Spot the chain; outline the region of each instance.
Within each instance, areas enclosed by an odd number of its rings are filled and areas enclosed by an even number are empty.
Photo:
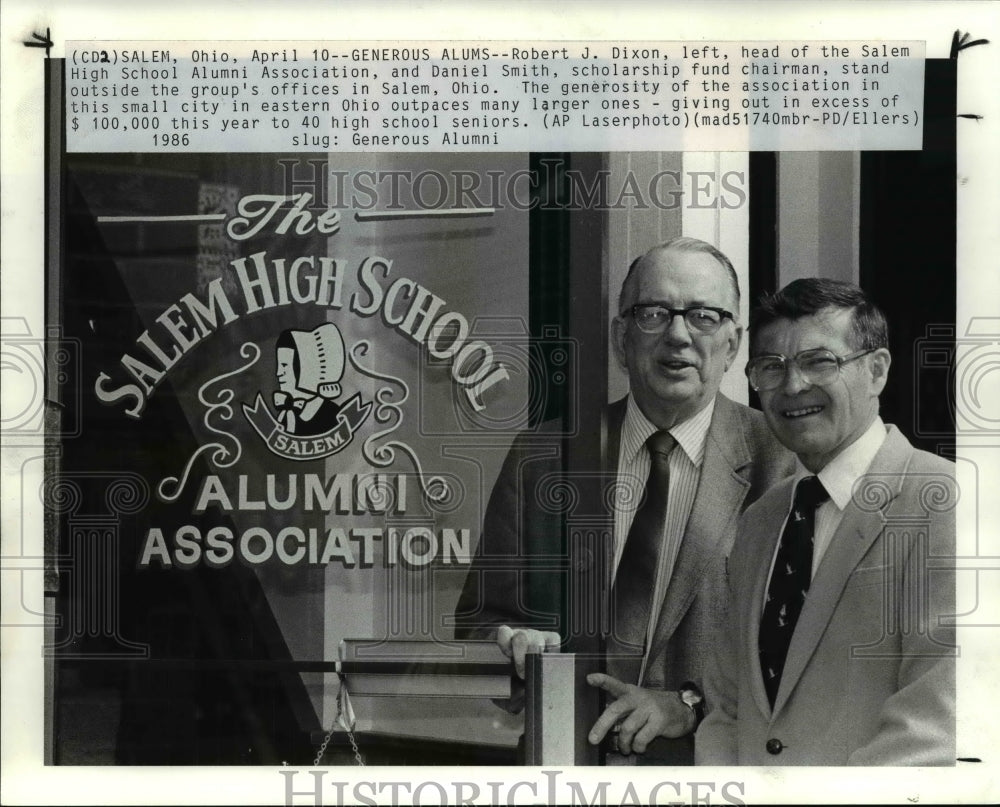
[[[338,671],[339,686],[336,698],[337,711],[331,728],[326,733],[313,764],[316,768],[319,766],[338,723],[344,715],[344,696],[349,696],[346,683],[346,676]],[[360,752],[353,730],[353,716],[349,723],[345,723],[345,729],[356,760],[359,766],[365,766],[366,764]]]
[[[360,753],[353,731],[348,730],[347,735],[355,756],[358,766],[365,766],[366,764]]]

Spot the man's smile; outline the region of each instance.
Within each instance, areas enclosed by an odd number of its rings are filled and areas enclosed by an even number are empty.
[[[674,358],[666,358],[664,359],[659,359],[657,363],[662,367],[669,371],[679,372],[690,368],[692,369],[696,366],[692,361]]]
[[[781,412],[782,416],[787,419],[795,419],[805,417],[816,414],[823,411],[824,407],[819,405],[813,405],[794,409],[786,409]]]

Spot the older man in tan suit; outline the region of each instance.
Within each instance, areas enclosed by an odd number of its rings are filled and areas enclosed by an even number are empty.
[[[721,616],[724,588],[721,562],[731,549],[739,512],[792,470],[792,458],[770,435],[759,413],[719,395],[720,380],[734,360],[744,331],[738,320],[739,287],[730,261],[714,247],[697,239],[676,238],[652,249],[633,264],[622,286],[613,332],[613,351],[628,373],[631,394],[607,410],[608,457],[619,480],[638,480],[646,493],[614,512],[613,574],[604,592],[613,618],[608,674],[592,674],[590,683],[608,692],[608,706],[589,733],[590,742],[599,743],[614,727],[620,752],[661,764],[692,764],[691,734],[697,721],[702,674]],[[556,626],[543,631],[526,572],[558,553],[559,519],[536,495],[540,482],[562,472],[557,450],[541,450],[537,436],[515,441],[489,500],[482,537],[456,613],[459,637],[495,637],[522,676],[527,650],[557,647],[563,641]],[[655,743],[658,753],[646,753],[658,737],[685,735],[680,743]]]

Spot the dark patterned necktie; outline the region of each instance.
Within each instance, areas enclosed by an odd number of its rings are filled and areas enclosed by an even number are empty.
[[[797,486],[792,505],[777,551],[761,619],[759,638],[760,659],[764,682],[770,703],[773,707],[780,683],[791,638],[811,584],[815,517],[816,508],[829,497],[818,478],[810,475],[800,480]]]
[[[628,655],[634,658],[630,661],[609,659],[608,672],[628,683],[635,683],[645,644],[666,520],[669,482],[669,456],[677,442],[667,431],[658,431],[648,438],[645,445],[650,455],[651,465],[645,488],[644,498],[634,517],[623,548],[611,594],[613,613],[613,633],[607,645],[609,655]]]

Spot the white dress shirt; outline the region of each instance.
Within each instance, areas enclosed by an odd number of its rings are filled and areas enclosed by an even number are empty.
[[[816,474],[829,496],[827,500],[816,509],[812,566],[812,577],[814,577],[850,502],[855,484],[867,471],[886,438],[886,428],[880,417],[876,417],[872,424],[858,439],[843,450]],[[801,479],[812,474],[799,463],[791,489],[787,507],[790,512],[796,486]],[[774,556],[777,552],[777,541]]]

